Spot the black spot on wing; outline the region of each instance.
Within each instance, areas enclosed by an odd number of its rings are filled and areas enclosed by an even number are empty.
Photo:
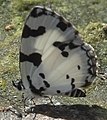
[[[29,60],[31,63],[32,61],[35,66],[39,66],[42,61],[41,58],[42,57],[41,54],[37,53],[33,53],[29,55]]]
[[[35,8],[31,11],[30,16],[34,17],[38,17],[37,10],[37,8]]]
[[[42,57],[41,54],[37,53],[33,53],[29,55],[30,56],[23,54],[25,53],[20,52],[20,62],[23,62],[28,61],[33,63],[35,67],[36,65],[38,67],[41,63],[42,62],[41,57]]]
[[[27,25],[25,25],[23,30],[22,37],[22,38],[26,38],[30,36],[30,34],[29,34],[31,30]]]
[[[62,92],[59,90],[55,91],[59,94]]]
[[[33,9],[30,14],[31,17],[38,17],[43,15],[47,15],[48,17],[48,15],[52,16],[56,16],[55,12],[53,11],[47,10],[44,6],[43,8],[37,7],[33,8]]]
[[[39,91],[45,91],[45,88],[44,87],[40,87]]]
[[[29,83],[29,87],[32,93],[34,93],[34,94],[42,96],[42,93],[40,92],[45,91],[45,88],[41,87],[39,88],[41,89],[36,89],[34,85],[32,83],[32,79],[31,81],[30,76],[27,76],[27,79]]]
[[[75,87],[75,83],[74,85],[75,79],[73,78],[71,78],[71,85],[73,90]]]
[[[71,80],[72,82],[70,83],[74,83],[75,81],[74,77],[73,79],[72,77]]]
[[[65,47],[67,47],[68,46],[70,50],[74,49],[78,47],[79,47],[79,45],[75,45],[73,42],[67,43],[62,42],[58,41],[57,41],[53,43],[53,47],[54,46],[58,48],[62,51],[64,51]]]
[[[57,27],[61,29],[63,31],[65,31],[67,28],[67,24],[63,22],[59,22],[57,25]]]
[[[68,44],[69,43],[65,43],[57,41],[53,43],[53,47],[54,46],[58,48],[62,51],[63,51]]]
[[[45,79],[45,77],[44,73],[39,73],[40,76],[44,79]]]
[[[40,26],[40,28],[39,26],[37,30],[31,30],[34,32],[31,32],[31,36],[36,37],[42,35],[46,32],[46,28],[44,26]],[[35,33],[36,31],[36,35]]]
[[[70,84],[72,85],[72,89],[76,88],[75,87],[75,84]]]
[[[53,44],[53,46],[58,47],[62,45],[62,42],[58,41],[55,41]]]
[[[29,36],[36,37],[42,35],[46,32],[46,30],[44,26],[39,26],[37,30],[33,29],[32,29],[26,25],[25,25],[23,30],[22,37],[23,38],[28,38]]]
[[[79,71],[81,67],[80,66],[79,64],[77,67]]]
[[[71,23],[65,21],[63,17],[59,16],[59,20],[60,20],[58,24],[57,25],[58,29],[59,28],[64,32],[67,28],[72,26]]]
[[[43,81],[46,87],[49,88],[50,86],[50,85],[47,81]]]
[[[20,53],[20,62],[23,62],[28,60],[28,56],[21,52]]]
[[[43,13],[43,11],[40,12],[39,10],[41,9],[35,8],[34,7],[30,14],[31,17],[37,17],[42,15]]]
[[[34,17],[38,17],[44,15],[48,15],[50,13],[46,11],[48,10],[44,7],[45,8],[40,8],[37,7],[33,8],[33,9],[30,14],[30,16]]]
[[[71,50],[76,48],[80,46],[76,45],[72,42],[70,42],[69,45],[69,49],[71,49]]]
[[[65,51],[62,51],[61,53],[63,57],[68,57],[69,55],[69,53]]]
[[[68,74],[66,75],[66,79],[69,79],[70,78]]]

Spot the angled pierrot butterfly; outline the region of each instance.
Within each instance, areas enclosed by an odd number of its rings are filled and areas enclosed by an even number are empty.
[[[31,11],[27,18],[23,29],[20,53],[20,60],[21,80],[17,85],[13,83],[15,87],[16,87],[20,90],[24,90],[28,95],[28,97],[34,97],[37,95],[41,96],[50,95],[62,95],[73,97],[85,97],[86,95],[82,88],[83,88],[91,84],[95,78],[97,74],[97,62],[93,47],[90,45],[82,41],[81,37],[80,37],[78,32],[70,22],[69,22],[64,18],[55,12],[48,8],[39,6],[35,6]]]

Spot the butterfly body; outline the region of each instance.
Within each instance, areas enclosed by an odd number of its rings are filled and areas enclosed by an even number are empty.
[[[44,7],[37,6],[32,9],[32,10],[26,20],[23,31],[22,36],[21,46],[20,53],[20,66],[21,74],[23,89],[32,96],[36,96],[37,95],[41,96],[50,95],[63,95],[73,97],[82,97],[86,96],[82,89],[81,88],[87,86],[91,84],[95,78],[97,73],[97,65],[96,56],[92,47],[92,46],[84,42],[81,39],[78,32],[73,25],[64,18],[55,12],[49,9]]]

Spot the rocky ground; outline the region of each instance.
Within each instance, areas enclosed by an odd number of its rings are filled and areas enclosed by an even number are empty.
[[[58,102],[55,103],[55,105],[50,104],[46,104],[46,101],[43,99],[42,99],[45,104],[39,104],[35,106],[34,105],[32,106],[26,107],[25,110],[27,112],[24,112],[24,107],[23,105],[21,109],[20,109],[16,107],[16,108],[11,107],[6,109],[5,110],[0,112],[0,116],[1,120],[107,120],[107,109],[105,109],[99,106],[95,105],[85,105],[81,104],[69,105],[65,105],[61,104]]]

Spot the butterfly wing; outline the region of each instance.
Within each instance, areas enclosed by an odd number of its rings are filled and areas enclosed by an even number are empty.
[[[97,67],[96,62],[96,57],[94,51],[94,50],[91,46],[86,43],[83,42],[80,37],[77,30],[74,27],[74,26],[65,19],[58,14],[49,9],[44,7],[37,6],[32,9],[32,10],[26,20],[23,31],[22,36],[21,48],[20,53],[20,65],[22,81],[25,89],[31,93],[29,94],[38,95],[58,95],[79,96],[85,96],[84,92],[80,89],[79,88],[89,85],[90,85],[96,76]]]

